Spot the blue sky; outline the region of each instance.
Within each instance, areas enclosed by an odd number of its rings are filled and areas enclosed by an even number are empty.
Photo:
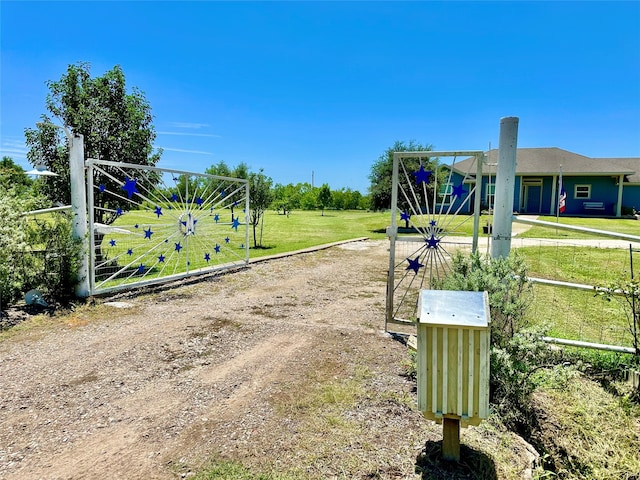
[[[498,147],[500,117],[519,116],[518,147],[558,147],[592,157],[640,157],[640,2],[147,2],[42,2],[1,0],[0,5],[0,152],[29,170],[23,132],[45,113],[46,81],[59,79],[70,63],[89,62],[94,77],[121,64],[129,87],[138,86],[151,104],[157,136],[155,145],[164,149],[160,167],[200,172],[223,159],[230,167],[245,161],[254,172],[261,169],[277,183],[311,182],[367,192],[371,164],[398,139],[432,145],[437,150],[485,150]]]

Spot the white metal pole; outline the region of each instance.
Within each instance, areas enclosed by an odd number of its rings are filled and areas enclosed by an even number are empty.
[[[89,296],[89,283],[88,260],[89,251],[88,247],[87,222],[87,199],[85,183],[84,164],[84,143],[82,134],[74,134],[68,136],[70,145],[70,154],[69,158],[70,166],[70,175],[71,205],[73,216],[72,232],[75,239],[80,239],[82,246],[80,254],[80,264],[78,270],[78,282],[75,289],[75,295],[80,298],[85,298]]]
[[[476,253],[478,246],[479,226],[480,220],[481,208],[482,176],[483,168],[482,166],[485,160],[483,153],[476,155],[476,181],[475,186],[474,209],[474,230],[472,242],[472,252]]]
[[[505,117],[500,120],[499,150],[498,155],[494,203],[495,201],[491,253],[491,258],[507,257],[510,252],[515,181],[517,143],[518,125],[519,121],[518,117]]]
[[[392,181],[391,216],[391,224],[387,229],[386,233],[389,238],[390,244],[389,266],[387,280],[385,326],[385,331],[388,331],[388,324],[393,320],[395,275],[395,248],[398,230],[397,225],[397,209],[399,166],[400,153],[394,151],[393,156]]]

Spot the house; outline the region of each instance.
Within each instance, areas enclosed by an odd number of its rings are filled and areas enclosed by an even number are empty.
[[[525,214],[556,215],[560,194],[559,179],[562,172],[562,188],[566,194],[564,215],[587,216],[618,216],[640,210],[640,158],[592,158],[554,147],[552,148],[518,148],[516,155],[516,174],[513,211]],[[494,149],[485,153],[485,163],[483,167],[481,202],[483,210],[492,207],[495,189],[496,169],[498,150]],[[464,191],[472,192],[476,171],[475,158],[469,158],[451,165],[451,177],[443,191],[447,192],[454,191],[453,187],[465,184]],[[466,194],[459,197],[453,197],[454,204],[452,208],[463,213],[473,212],[473,195]]]

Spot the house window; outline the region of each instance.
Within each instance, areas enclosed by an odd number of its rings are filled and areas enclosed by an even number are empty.
[[[591,185],[575,185],[574,194],[574,198],[577,199],[590,199],[591,197]]]
[[[487,205],[491,208],[493,207],[495,199],[495,184],[493,183],[488,183],[486,186],[485,198]]]
[[[449,182],[440,185],[439,192],[438,192],[441,199],[442,203],[446,205],[450,203],[451,196],[452,192],[453,184]]]

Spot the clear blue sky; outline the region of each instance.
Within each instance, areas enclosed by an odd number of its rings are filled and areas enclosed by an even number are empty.
[[[332,189],[347,187],[367,192],[371,164],[397,140],[414,140],[438,150],[484,150],[498,145],[500,117],[520,117],[518,147],[558,147],[592,157],[640,157],[640,2],[169,2],[149,1],[127,2],[42,2],[1,0],[0,155],[8,155],[27,169],[23,130],[34,125],[45,111],[46,81],[59,79],[70,63],[89,62],[94,77],[118,64],[123,68],[128,86],[141,88],[151,105],[157,134],[156,146],[165,149],[159,166],[200,172],[223,159],[230,167],[245,161],[254,172],[261,168],[277,183],[311,182],[330,185]]]

